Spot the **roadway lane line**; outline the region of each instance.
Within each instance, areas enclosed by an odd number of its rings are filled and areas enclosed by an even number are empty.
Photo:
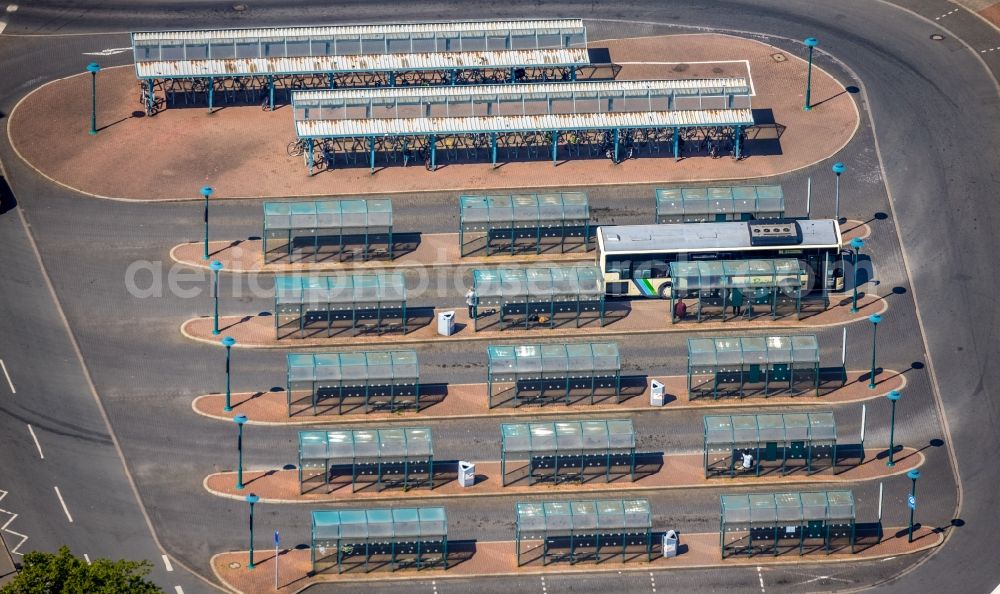
[[[38,452],[41,459],[44,460],[44,455],[38,439],[31,425],[29,423],[27,426]]]
[[[67,516],[69,522],[73,524],[73,519],[67,507],[58,487],[59,486],[55,486],[54,489],[66,516]]]
[[[165,555],[161,555],[167,572],[172,572],[173,568],[169,559],[167,555],[163,554]]]
[[[0,21],[0,32],[1,34],[7,25],[7,23],[1,20]]]
[[[84,556],[85,560],[89,566],[90,564],[91,566],[91,561],[88,554],[85,553]]]
[[[757,566],[756,568],[762,594],[766,592],[762,575],[762,568],[761,566]]]
[[[16,390],[4,362],[0,358],[0,367],[2,370],[10,389],[12,394],[16,394]],[[0,27],[0,31],[2,31],[2,27]]]
[[[175,588],[175,590],[176,594],[184,594],[184,591],[180,585],[176,585]]]

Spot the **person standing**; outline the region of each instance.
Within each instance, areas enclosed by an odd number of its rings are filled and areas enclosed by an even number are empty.
[[[732,288],[730,296],[730,300],[733,316],[740,316],[742,313],[742,309],[744,302],[744,296],[741,290],[737,288]]]
[[[465,298],[468,309],[468,315],[470,320],[475,320],[477,317],[476,306],[477,308],[478,300],[476,294],[474,290],[470,288],[466,294],[465,293]]]

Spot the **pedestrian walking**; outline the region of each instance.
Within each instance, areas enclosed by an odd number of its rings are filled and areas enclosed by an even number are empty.
[[[475,320],[478,316],[476,311],[478,303],[478,298],[474,290],[470,288],[466,294],[465,293],[465,298],[468,309],[468,315],[471,320]]]

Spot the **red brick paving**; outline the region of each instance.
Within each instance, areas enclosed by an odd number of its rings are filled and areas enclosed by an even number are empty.
[[[392,488],[378,491],[371,487],[352,493],[350,485],[329,487],[317,482],[307,483],[308,492],[301,495],[297,470],[244,471],[243,476],[245,490],[236,490],[236,472],[215,473],[205,478],[204,485],[211,494],[241,500],[250,491],[260,496],[264,503],[293,503],[346,502],[376,500],[405,501],[451,497],[541,495],[579,493],[591,496],[614,490],[616,494],[636,491],[709,487],[731,487],[795,485],[862,481],[902,474],[923,464],[924,454],[906,447],[895,456],[896,465],[889,469],[883,460],[876,458],[883,449],[867,449],[865,462],[857,466],[840,466],[836,475],[828,468],[810,475],[803,471],[781,476],[777,473],[759,477],[747,476],[704,478],[702,454],[666,454],[660,470],[646,474],[638,473],[636,482],[631,482],[626,474],[609,483],[598,477],[584,484],[574,483],[528,485],[526,479],[503,487],[500,463],[495,461],[475,461],[477,481],[473,487],[462,488],[455,479],[436,484],[435,488],[417,487],[408,489]],[[522,466],[524,462],[514,461],[507,466],[509,475]]]
[[[227,421],[237,414],[245,414],[251,424],[325,425],[397,422],[406,420],[423,421],[456,418],[471,418],[533,416],[567,416],[597,413],[627,413],[657,410],[699,409],[742,407],[832,405],[873,399],[894,390],[902,390],[906,384],[905,374],[890,370],[883,370],[877,376],[877,389],[868,389],[867,371],[850,371],[846,386],[832,390],[822,389],[820,398],[808,393],[792,397],[778,392],[767,397],[751,396],[744,398],[702,398],[690,399],[686,386],[686,376],[670,376],[655,378],[664,383],[668,402],[661,408],[649,406],[646,389],[619,404],[609,403],[533,406],[488,408],[486,384],[458,384],[448,386],[448,393],[442,400],[426,407],[421,411],[376,412],[339,415],[333,409],[326,413],[321,406],[317,416],[308,411],[298,412],[291,419],[287,413],[285,391],[231,394],[232,412],[224,411],[225,395],[216,393],[200,396],[191,405],[198,414]]]
[[[447,569],[404,570],[392,573],[385,571],[365,574],[353,572],[345,574],[325,573],[310,576],[311,568],[309,549],[281,551],[279,592],[288,594],[301,591],[308,586],[320,582],[347,583],[355,582],[404,581],[431,579],[533,575],[556,572],[561,574],[660,570],[744,566],[772,566],[808,563],[832,563],[853,562],[915,553],[941,545],[945,534],[923,526],[914,532],[914,542],[908,543],[905,534],[895,536],[902,528],[885,529],[885,537],[882,542],[853,554],[839,551],[828,555],[821,551],[810,552],[803,556],[788,554],[779,556],[765,555],[721,558],[718,533],[683,534],[679,543],[687,549],[675,558],[656,557],[651,563],[643,559],[625,563],[610,559],[597,564],[584,562],[575,564],[559,563],[543,567],[538,561],[521,567],[516,566],[515,543],[511,541],[477,542],[475,552],[466,560]],[[274,592],[274,552],[263,550],[255,554],[255,570],[245,569],[248,556],[247,551],[221,553],[212,558],[211,565],[218,579],[228,587],[241,593],[252,594]]]
[[[411,319],[408,334],[399,332],[380,334],[372,332],[351,335],[350,330],[333,337],[325,337],[326,330],[321,330],[315,337],[286,336],[291,330],[282,329],[283,339],[276,338],[275,317],[271,315],[221,316],[218,321],[221,333],[237,339],[237,348],[273,348],[393,345],[453,341],[513,339],[567,338],[696,331],[703,332],[760,330],[765,328],[777,332],[845,324],[866,319],[871,314],[885,312],[889,302],[879,296],[866,294],[859,299],[859,313],[850,313],[851,295],[834,294],[830,299],[830,307],[823,312],[804,314],[800,321],[793,315],[772,320],[769,316],[759,316],[753,320],[705,321],[698,323],[693,317],[694,307],[689,305],[687,319],[672,325],[668,316],[669,302],[661,300],[632,300],[627,311],[624,302],[609,301],[605,327],[600,327],[596,320],[578,329],[573,322],[556,328],[490,330],[485,328],[475,333],[465,307],[435,308],[434,317],[440,311],[455,311],[455,335],[440,336],[432,319],[417,327],[418,322]],[[218,345],[220,337],[212,334],[213,322],[211,316],[188,319],[181,327],[182,334],[191,339]]]
[[[97,77],[99,135],[89,136],[90,78],[85,73],[48,84],[29,95],[12,113],[8,125],[11,141],[19,155],[48,177],[86,193],[126,199],[199,199],[198,188],[207,183],[216,188],[215,198],[346,195],[423,191],[643,183],[664,183],[765,177],[801,168],[835,154],[851,139],[859,123],[856,105],[844,88],[822,70],[813,68],[813,111],[802,111],[806,72],[805,61],[757,41],[724,35],[706,34],[600,41],[594,45],[608,48],[615,63],[661,61],[688,62],[682,65],[624,64],[618,79],[744,76],[748,59],[756,93],[754,108],[773,111],[774,121],[784,128],[779,155],[754,155],[743,161],[694,157],[675,163],[670,157],[633,159],[616,166],[607,160],[568,160],[554,168],[550,162],[508,163],[494,170],[489,164],[449,164],[434,173],[419,167],[388,167],[371,176],[367,168],[336,169],[308,178],[301,157],[287,157],[286,145],[294,139],[290,106],[266,113],[257,106],[223,107],[208,115],[206,108],[171,108],[153,117],[143,117],[133,67],[106,68]],[[716,64],[696,64],[692,62],[738,60]],[[775,53],[788,58],[776,62]]]

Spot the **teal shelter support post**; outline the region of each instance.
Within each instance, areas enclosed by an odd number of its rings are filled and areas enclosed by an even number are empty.
[[[742,144],[741,140],[742,138],[742,126],[736,126],[734,132],[734,137],[733,141],[734,145],[734,159],[739,160],[741,156]]]
[[[155,96],[154,83],[155,82],[151,79],[147,81],[148,90],[147,95],[147,108],[151,114],[156,104]]]
[[[436,135],[431,134],[430,137],[430,143],[431,165],[431,169],[432,171],[436,170]]]
[[[675,126],[673,134],[673,148],[674,158],[677,162],[680,158],[680,128]]]
[[[269,108],[272,112],[274,109],[274,98],[275,92],[274,79],[273,75],[269,75],[268,79],[269,95]]]
[[[552,131],[552,159],[554,166],[557,161],[557,156],[558,138],[559,134],[558,131]]]
[[[370,172],[373,174],[375,171],[376,145],[375,137],[369,137],[370,166]]]
[[[492,166],[495,168],[497,165],[497,133],[493,132],[490,136],[491,144],[491,150]]]
[[[614,140],[613,161],[617,165],[619,161],[620,136],[620,130],[616,127],[613,132],[614,136]]]
[[[208,100],[208,107],[209,113],[213,113],[214,93],[214,78],[209,77]]]
[[[309,176],[313,176],[314,162],[314,148],[313,143],[311,137],[308,141],[308,168]]]

